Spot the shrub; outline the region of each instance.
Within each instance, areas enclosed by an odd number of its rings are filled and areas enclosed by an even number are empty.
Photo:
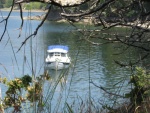
[[[149,97],[150,92],[149,87],[150,89],[150,83],[149,78],[150,80],[150,74],[146,73],[146,70],[142,69],[144,68],[138,67],[136,69],[136,73],[131,76],[130,80],[130,84],[133,84],[133,89],[127,94],[126,95],[127,98],[130,98],[131,103],[136,103],[134,104],[140,105],[143,101],[145,99]]]

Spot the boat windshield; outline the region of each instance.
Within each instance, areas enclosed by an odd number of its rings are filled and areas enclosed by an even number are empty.
[[[56,51],[55,56],[61,56],[61,54],[57,52]]]
[[[66,53],[62,53],[56,52],[54,53],[49,53],[50,58],[51,57],[56,56],[66,57],[67,56]]]
[[[49,55],[51,58],[54,54],[55,53],[50,53]]]
[[[65,53],[61,53],[62,58],[63,57],[66,57],[66,54]]]

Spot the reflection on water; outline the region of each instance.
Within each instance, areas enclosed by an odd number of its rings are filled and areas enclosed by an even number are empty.
[[[68,81],[65,81],[68,75],[68,69],[60,70],[55,70],[47,68],[45,68],[45,71],[48,72],[50,79],[50,81],[55,83],[57,80],[61,82],[59,83],[64,83]]]
[[[105,91],[101,90],[101,89],[94,86],[91,82],[92,82],[99,86],[107,88],[110,91],[122,95],[128,90],[128,82],[130,71],[128,68],[121,68],[114,63],[114,60],[121,60],[127,62],[129,58],[128,55],[132,56],[132,60],[137,57],[137,53],[131,50],[128,54],[121,54],[118,56],[113,55],[117,50],[113,48],[116,46],[112,44],[108,45],[95,46],[88,43],[84,41],[79,41],[79,39],[82,35],[80,33],[76,33],[72,32],[74,28],[68,24],[62,23],[48,22],[47,21],[39,31],[36,37],[31,40],[27,41],[26,45],[17,53],[16,52],[23,42],[28,35],[35,30],[39,23],[39,21],[30,21],[32,22],[26,20],[24,26],[22,33],[22,37],[18,38],[19,31],[14,30],[14,28],[19,28],[21,21],[19,18],[13,18],[9,20],[9,24],[12,23],[8,28],[8,34],[5,35],[0,45],[0,64],[2,64],[0,70],[3,76],[7,75],[10,79],[21,76],[24,74],[32,75],[34,73],[36,77],[41,74],[45,71],[48,71],[51,79],[44,84],[44,98],[47,103],[47,106],[51,106],[51,108],[47,107],[50,111],[57,111],[59,106],[60,112],[64,107],[64,103],[68,102],[71,106],[74,102],[76,108],[80,102],[89,100],[89,97],[97,104],[101,106],[100,103],[107,103],[108,100],[111,104],[115,100],[109,96],[111,95],[106,95]],[[53,70],[46,69],[44,70],[44,66],[46,55],[47,46],[56,44],[68,45],[70,49],[69,53],[72,60],[72,63],[69,69],[57,71]],[[3,25],[1,22],[0,27],[0,34],[4,30]],[[2,87],[2,90],[5,91],[5,87]],[[32,43],[32,48],[30,47]],[[17,19],[17,23],[15,22]],[[103,98],[108,97],[110,98]]]
[[[68,83],[69,69],[59,70],[54,70],[46,68],[45,67],[45,71],[47,71],[49,73],[50,79],[49,81],[45,82],[44,87],[44,93],[45,101],[47,101],[46,106],[49,106],[50,107],[49,111],[53,112],[62,111],[62,110],[64,106],[64,104],[66,101],[67,94],[68,88],[67,88],[69,84]],[[47,108],[46,110],[48,110]]]

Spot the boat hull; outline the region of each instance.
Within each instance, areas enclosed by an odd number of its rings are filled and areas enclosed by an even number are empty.
[[[65,69],[69,67],[69,63],[65,63],[57,62],[48,62],[47,65],[48,68],[51,69],[58,70]]]

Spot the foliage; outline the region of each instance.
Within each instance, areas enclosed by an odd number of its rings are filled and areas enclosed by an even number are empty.
[[[6,78],[0,78],[1,83],[2,83],[8,86],[8,90],[6,92],[6,96],[4,97],[3,104],[0,106],[3,106],[5,108],[9,107],[13,107],[14,108],[14,112],[19,112],[21,108],[21,104],[26,101],[34,102],[39,101],[39,104],[42,105],[41,102],[40,98],[42,93],[42,86],[43,80],[48,80],[49,78],[48,74],[44,73],[46,74],[44,74],[39,77],[38,78],[38,79],[34,81],[36,82],[34,82],[31,77],[32,76],[26,75],[20,78],[16,78],[13,80],[8,81]],[[22,93],[23,90],[26,91],[26,96],[23,96]],[[1,108],[2,110],[2,107]]]
[[[32,2],[34,3],[25,3],[21,6],[23,6],[23,9],[29,10],[34,9],[41,9],[47,6],[45,5],[47,4],[36,2]],[[0,2],[0,7],[3,8],[10,8],[12,6],[13,0],[3,0],[1,1]]]
[[[3,8],[3,4],[6,2],[2,0],[1,2],[0,0],[0,8]]]
[[[13,2],[13,0],[7,0],[3,1],[4,5],[3,6],[4,8],[8,8],[12,6]]]
[[[0,3],[0,4],[4,4],[6,1],[5,0],[1,0]]]
[[[132,89],[130,93],[126,94],[126,97],[129,98],[130,98],[131,102],[136,104],[138,105],[142,103],[145,98],[146,100],[147,96],[148,98],[150,93],[149,86],[150,88],[150,83],[149,78],[150,80],[150,74],[147,74],[145,70],[143,68],[139,67],[136,68],[136,73],[132,75],[130,79],[130,83],[133,84],[134,88]]]
[[[27,94],[27,99],[31,102],[33,102],[37,100],[40,100],[41,95],[42,91],[42,84],[41,84],[38,82],[37,82],[33,85],[35,86],[28,86],[27,89],[28,93]]]
[[[23,8],[24,6],[24,9],[28,10],[37,9],[41,9],[47,6],[45,5],[47,4],[43,4],[38,2],[34,2],[32,3],[28,3],[24,4]]]
[[[82,10],[87,10],[89,6],[88,6],[87,2],[86,4],[84,4],[79,7],[81,11]]]
[[[8,86],[8,90],[6,91],[6,95],[3,101],[3,106],[6,107],[10,107],[10,106],[14,107],[14,111],[20,111],[21,105],[21,103],[25,101],[25,97],[24,99],[21,95],[21,91],[24,87],[26,89],[30,84],[32,80],[32,78],[28,75],[26,75],[21,78],[16,78],[13,80],[9,81],[5,78],[1,78],[1,82],[7,85]]]

